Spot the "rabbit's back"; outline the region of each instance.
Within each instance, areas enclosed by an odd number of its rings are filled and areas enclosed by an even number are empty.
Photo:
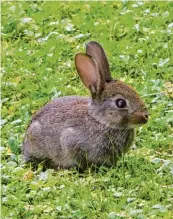
[[[64,149],[62,144],[65,133],[69,132],[77,128],[77,124],[83,124],[83,121],[78,121],[87,115],[87,107],[89,100],[88,98],[80,97],[63,97],[54,100],[47,104],[36,113],[33,117],[26,133],[23,144],[23,149],[24,159],[27,161],[31,161],[36,159],[41,160],[48,158],[54,163],[56,163],[63,159],[61,158],[66,155],[63,154]],[[68,137],[66,135],[67,139],[68,141]]]

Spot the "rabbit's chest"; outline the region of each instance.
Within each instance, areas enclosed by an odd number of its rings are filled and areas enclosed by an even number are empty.
[[[128,149],[131,145],[134,139],[134,130],[132,129],[124,130],[122,129],[118,130],[114,130],[112,129],[105,133],[102,141],[106,143],[104,145],[108,152],[108,153],[112,154],[113,153],[118,155],[116,156],[119,156],[123,153],[121,152],[125,153],[129,150]]]
[[[84,147],[87,148],[88,159],[91,163],[95,163],[97,165],[101,165],[103,164],[107,166],[111,166],[116,163],[117,159],[123,154],[121,153],[125,153],[129,150],[128,149],[132,143],[134,138],[134,130],[106,130],[108,131],[103,131],[98,134],[94,133],[91,133],[95,135],[93,135],[89,138],[87,143],[89,143],[88,147]]]

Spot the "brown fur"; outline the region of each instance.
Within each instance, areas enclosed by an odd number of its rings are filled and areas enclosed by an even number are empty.
[[[147,111],[143,102],[137,93],[129,86],[123,82],[118,80],[113,80],[110,73],[107,58],[103,49],[98,43],[92,41],[87,44],[87,54],[77,54],[75,60],[76,67],[79,75],[85,86],[90,90],[92,98],[88,98],[72,96],[59,98],[52,101],[39,110],[34,116],[27,130],[23,144],[23,154],[26,162],[33,162],[48,161],[51,167],[56,168],[69,168],[75,166],[84,170],[94,165],[98,167],[104,165],[109,167],[116,164],[117,160],[122,154],[127,152],[134,139],[134,126],[141,125],[147,122]],[[116,104],[117,99],[123,99],[126,103],[125,108],[119,108]]]

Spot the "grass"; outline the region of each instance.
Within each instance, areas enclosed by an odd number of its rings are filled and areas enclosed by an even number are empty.
[[[2,127],[1,158],[2,196],[2,219],[37,219],[78,218],[82,219],[109,218],[136,218],[141,219],[156,218],[173,219],[173,156],[172,152],[173,146],[173,115],[172,106],[173,90],[172,83],[173,61],[173,2],[89,2],[35,2],[11,2],[2,2],[2,96],[1,123]],[[137,137],[132,149],[116,166],[106,170],[102,168],[98,173],[87,172],[81,175],[74,170],[62,170],[57,172],[49,169],[43,173],[41,165],[34,173],[30,167],[22,163],[21,148],[23,138],[32,114],[50,100],[60,96],[73,95],[89,95],[77,76],[74,65],[74,53],[84,51],[84,43],[92,39],[100,42],[104,47],[109,58],[112,73],[114,78],[118,78],[134,86],[143,98],[150,112],[150,118],[148,124],[137,130]]]

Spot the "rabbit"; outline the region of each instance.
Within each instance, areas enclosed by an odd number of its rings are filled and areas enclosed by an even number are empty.
[[[84,170],[93,166],[99,168],[100,166],[111,167],[115,165],[120,157],[127,152],[129,148],[132,144],[135,136],[135,128],[146,123],[148,119],[148,112],[144,103],[134,89],[122,81],[112,78],[107,57],[102,47],[98,42],[91,41],[86,44],[86,54],[78,53],[75,56],[75,65],[80,78],[84,85],[90,91],[91,97],[71,96],[61,97],[54,100],[47,104],[34,115],[24,137],[23,146],[23,154],[25,162],[39,162],[47,160],[53,169],[68,169],[72,167],[77,167]]]

